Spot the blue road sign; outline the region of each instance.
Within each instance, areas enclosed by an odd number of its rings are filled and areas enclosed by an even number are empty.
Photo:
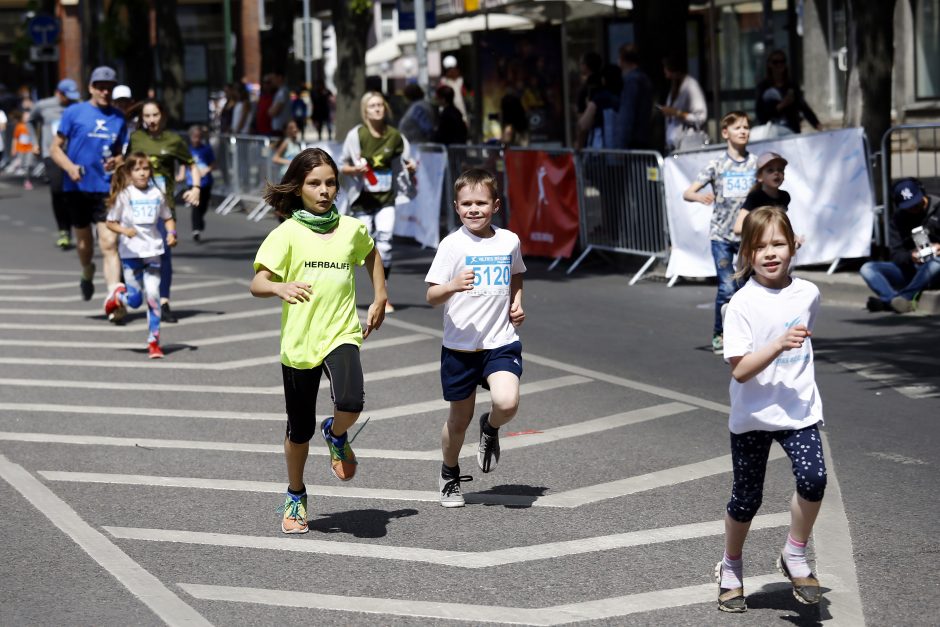
[[[28,23],[27,29],[30,36],[35,45],[40,46],[47,46],[55,44],[58,38],[60,31],[59,21],[50,15],[40,14],[33,17]]]

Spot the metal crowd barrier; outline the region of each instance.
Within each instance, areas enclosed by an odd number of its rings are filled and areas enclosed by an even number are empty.
[[[252,216],[263,209],[265,205],[262,196],[265,183],[273,178],[273,165],[271,158],[277,140],[264,136],[238,135],[222,135],[219,153],[225,153],[226,163],[226,171],[223,176],[229,194],[216,209],[216,214],[227,215],[243,202],[254,203],[254,207],[248,214]]]
[[[273,163],[272,159],[280,142],[279,138],[271,142],[270,153],[268,159],[268,166],[269,175],[267,180],[274,182],[280,181],[283,175],[283,170],[287,170],[285,166]],[[334,160],[338,165],[340,156],[342,149],[342,144],[337,142],[317,142],[308,143],[302,142],[301,149],[312,148],[320,148],[326,151]],[[254,209],[248,213],[247,219],[257,222],[261,221],[273,208],[261,199],[259,203],[255,205]]]
[[[926,189],[935,193],[940,192],[940,124],[909,124],[892,127],[883,135],[881,143],[881,174],[882,196],[885,209],[882,213],[882,245],[888,245],[887,238],[893,208],[891,200],[891,185],[893,180],[908,177],[915,177],[923,183]]]
[[[666,260],[669,247],[663,176],[663,158],[658,152],[584,149],[577,156],[581,171],[580,222],[582,253],[566,272],[570,275],[592,251],[603,251],[647,257],[646,262],[630,281],[630,285],[636,284],[657,259]]]

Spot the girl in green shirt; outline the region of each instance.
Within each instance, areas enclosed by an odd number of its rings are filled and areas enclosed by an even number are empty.
[[[277,296],[282,300],[281,333],[281,361],[288,421],[284,446],[289,482],[283,509],[282,528],[283,533],[307,533],[307,503],[303,474],[310,440],[316,430],[316,402],[322,370],[326,370],[330,383],[335,415],[324,420],[320,430],[330,452],[332,474],[345,482],[354,476],[357,463],[346,432],[356,422],[364,406],[364,379],[358,352],[364,338],[380,327],[384,319],[387,297],[381,257],[361,220],[339,215],[334,203],[338,188],[338,166],[326,152],[317,148],[302,151],[294,158],[278,185],[268,185],[263,198],[285,221],[269,233],[257,252],[250,292],[257,297]],[[374,288],[374,300],[368,310],[364,331],[356,310],[355,267],[365,264]]]
[[[182,137],[165,129],[167,119],[163,105],[158,100],[148,99],[141,104],[141,128],[131,134],[127,153],[142,152],[147,155],[150,161],[154,182],[164,193],[169,207],[175,218],[175,181],[174,177],[176,163],[183,164],[190,168],[194,185],[183,194],[183,201],[193,205],[198,205],[201,191],[199,184],[200,179],[199,172],[194,159]],[[172,271],[170,247],[165,245],[165,252],[161,259],[161,282],[160,287],[161,317],[164,322],[175,323],[177,319],[170,308],[169,302]],[[165,240],[167,235],[165,225],[161,221],[160,229]]]

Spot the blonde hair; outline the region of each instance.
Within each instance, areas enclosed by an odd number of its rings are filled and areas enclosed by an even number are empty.
[[[153,181],[153,171],[154,169],[149,157],[143,152],[137,151],[128,155],[122,165],[116,169],[112,176],[110,192],[106,204],[109,207],[113,207],[118,197],[131,183],[131,172],[138,164],[145,164],[150,171],[150,180]]]
[[[472,188],[478,186],[482,186],[488,190],[493,200],[499,199],[498,190],[498,183],[496,177],[489,171],[479,168],[471,168],[461,173],[454,183],[454,198],[456,198],[460,190],[466,187]]]
[[[733,277],[738,280],[747,279],[753,272],[753,260],[756,249],[765,233],[769,229],[776,226],[786,239],[791,255],[795,253],[796,247],[796,238],[791,224],[785,211],[778,207],[770,206],[765,206],[750,211],[744,221],[741,236],[741,243],[737,261],[738,270]]]
[[[375,97],[381,98],[384,107],[386,119],[390,117],[391,113],[390,107],[383,94],[376,91],[367,91],[362,97],[360,101],[360,111],[363,124],[368,126],[367,113],[367,105],[369,100]]]

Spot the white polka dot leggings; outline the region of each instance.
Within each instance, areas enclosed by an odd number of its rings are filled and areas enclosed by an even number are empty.
[[[752,431],[739,434],[730,433],[733,470],[733,484],[731,498],[727,506],[728,515],[737,522],[748,523],[756,514],[762,502],[764,480],[769,451],[773,441],[777,441],[783,448],[790,459],[796,483],[796,492],[805,500],[815,502],[822,500],[827,482],[827,475],[820,434],[816,424],[799,430],[765,431]]]

